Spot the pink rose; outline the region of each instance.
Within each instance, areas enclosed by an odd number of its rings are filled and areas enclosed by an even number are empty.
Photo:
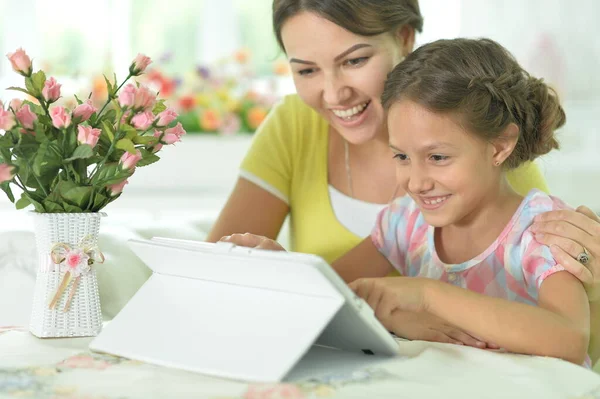
[[[178,117],[178,115],[172,108],[168,108],[161,112],[157,115],[158,119],[157,125],[158,127],[162,127],[167,126]]]
[[[12,165],[4,164],[0,164],[0,184],[12,180],[15,174],[14,175],[15,167]]]
[[[16,122],[15,121],[14,116],[10,110],[4,110],[4,106],[2,102],[0,100],[0,130],[5,130],[5,131],[9,130],[14,126]]]
[[[67,128],[71,123],[71,117],[64,107],[60,106],[56,106],[50,110],[50,115],[54,126],[59,129],[63,128]]]
[[[152,109],[155,103],[156,99],[156,95],[150,91],[146,86],[140,86],[137,90],[135,94],[135,100],[134,98],[133,108],[137,110],[140,109],[145,111]]]
[[[60,96],[60,91],[61,85],[56,82],[55,78],[51,77],[46,81],[42,90],[42,94],[45,99],[49,102],[55,102]]]
[[[121,163],[123,168],[126,169],[131,169],[135,167],[135,166],[142,158],[141,151],[137,150],[135,155],[128,152],[125,152],[120,159],[120,163]]]
[[[16,115],[17,119],[24,128],[29,129],[33,129],[33,124],[37,119],[36,114],[31,111],[29,105],[25,103],[17,112],[16,110]]]
[[[166,144],[172,144],[181,140],[181,136],[185,135],[186,133],[181,124],[182,123],[178,123],[175,127],[168,129],[165,130],[165,134],[163,137],[162,142]]]
[[[22,104],[22,100],[16,98],[10,101],[10,109],[11,107],[13,111],[16,112],[21,108]]]
[[[123,107],[129,107],[133,106],[137,89],[135,85],[130,83],[125,86],[122,90],[118,97],[119,104]]]
[[[32,63],[29,57],[21,47],[13,53],[6,54],[11,64],[14,71],[24,76],[30,76],[32,71]]]
[[[125,180],[120,183],[118,183],[111,185],[107,186],[111,196],[116,196],[122,192],[125,185],[128,184],[128,180]]]
[[[138,54],[135,58],[133,62],[130,67],[130,72],[132,76],[137,76],[144,72],[147,67],[152,61],[150,58],[142,54]]]
[[[73,111],[73,119],[77,119],[79,123],[86,121],[90,118],[92,114],[98,110],[92,105],[92,102],[89,98],[87,101],[77,106]]]
[[[97,143],[101,134],[101,129],[95,128],[88,126],[78,125],[78,132],[77,139],[80,144],[89,144],[92,148],[96,146]]]
[[[154,122],[155,116],[149,111],[145,111],[147,112],[139,113],[132,118],[132,123],[135,128],[141,130],[145,130],[149,128],[152,124]]]

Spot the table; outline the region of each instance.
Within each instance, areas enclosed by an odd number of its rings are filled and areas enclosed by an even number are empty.
[[[161,367],[103,354],[92,353],[86,348],[92,338],[37,339],[23,328],[0,328],[0,398],[23,397],[41,399],[202,398],[217,399],[384,398],[478,398],[537,398],[600,399],[600,375],[581,367],[556,359],[499,353],[455,345],[417,341],[399,341],[400,356],[349,373],[333,369],[321,378],[292,383],[272,384],[252,384],[215,378],[179,370]]]

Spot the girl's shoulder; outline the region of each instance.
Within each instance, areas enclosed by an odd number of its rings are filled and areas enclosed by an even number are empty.
[[[531,189],[523,201],[521,207],[521,212],[519,216],[522,219],[533,221],[533,218],[539,214],[549,211],[567,209],[571,210],[573,208],[557,197],[548,194],[536,189]]]
[[[548,194],[537,189],[532,189],[528,193],[515,213],[508,227],[502,234],[508,237],[508,241],[514,244],[528,242],[533,238],[530,229],[534,222],[534,218],[538,215],[549,211],[565,209],[573,209],[559,198]]]

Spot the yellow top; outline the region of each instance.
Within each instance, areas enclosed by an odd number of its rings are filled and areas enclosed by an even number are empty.
[[[318,254],[330,263],[360,243],[364,238],[351,233],[335,217],[329,197],[327,173],[329,133],[328,124],[319,114],[309,107],[295,94],[286,97],[272,110],[255,135],[252,145],[241,165],[240,175],[280,198],[290,206],[291,218],[291,251]],[[508,180],[516,191],[524,196],[532,187],[548,192],[545,181],[538,168],[533,162],[508,173]]]

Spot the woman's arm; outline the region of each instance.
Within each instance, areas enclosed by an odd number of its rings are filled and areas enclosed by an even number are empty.
[[[487,342],[492,342],[511,352],[557,357],[579,364],[583,363],[587,352],[589,337],[589,308],[584,289],[576,278],[565,272],[560,272],[547,277],[541,288],[537,307],[503,299],[490,297],[435,280],[420,278],[409,278],[403,277],[359,280],[351,284],[352,288],[372,306],[380,319],[389,319],[394,310],[427,311],[462,329],[469,334]]]
[[[289,206],[279,198],[255,184],[243,178],[239,178],[225,206],[221,212],[207,239],[208,242],[216,242],[224,236],[228,236],[237,233],[244,233],[248,232],[273,239],[277,238],[284,221],[289,211]]]

